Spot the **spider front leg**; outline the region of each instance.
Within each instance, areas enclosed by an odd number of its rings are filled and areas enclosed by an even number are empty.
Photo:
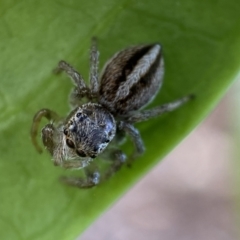
[[[39,125],[43,117],[47,118],[50,121],[58,121],[59,119],[59,118],[58,114],[51,110],[47,109],[40,109],[35,115],[33,119],[33,123],[31,129],[31,134],[30,132],[32,142],[35,147],[40,154],[42,152],[42,148],[39,146],[36,138],[38,133]],[[46,129],[46,136],[49,136],[44,139],[43,137],[43,142],[46,147],[44,140],[46,143],[49,142],[49,146],[52,144],[50,140],[51,136],[52,133],[53,135],[53,128],[49,127],[53,124],[49,124],[43,129]],[[51,151],[49,148],[48,150],[51,152]]]

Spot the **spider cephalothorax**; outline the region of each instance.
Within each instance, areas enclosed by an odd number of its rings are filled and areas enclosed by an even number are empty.
[[[66,124],[64,128],[63,132],[65,136],[65,141],[68,148],[74,149],[76,155],[83,158],[86,157],[94,158],[102,152],[115,135],[116,129],[116,123],[111,113],[107,111],[101,105],[94,103],[88,103],[76,108],[71,114],[73,114]],[[64,157],[67,159],[67,156]]]

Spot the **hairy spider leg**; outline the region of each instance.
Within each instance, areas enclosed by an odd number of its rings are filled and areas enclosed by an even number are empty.
[[[165,113],[170,112],[180,107],[184,104],[190,100],[194,98],[194,95],[189,95],[184,97],[169,103],[164,104],[156,107],[152,109],[146,110],[140,112],[136,112],[131,115],[132,116],[127,117],[127,121],[131,123],[133,123],[145,121],[151,118],[159,116]]]
[[[99,59],[99,52],[97,48],[97,40],[94,36],[92,39],[90,54],[90,75],[89,73],[90,79],[90,85],[92,96],[93,97],[98,95],[99,87],[98,71]]]

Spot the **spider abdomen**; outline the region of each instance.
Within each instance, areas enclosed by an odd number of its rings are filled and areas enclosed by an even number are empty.
[[[106,107],[112,112],[119,115],[123,115],[131,111],[138,110],[150,102],[158,92],[162,82],[164,71],[164,65],[161,48],[160,44],[153,44],[151,45],[145,45],[132,47],[121,51],[114,55],[107,63],[104,68],[100,83],[99,98],[99,102]]]

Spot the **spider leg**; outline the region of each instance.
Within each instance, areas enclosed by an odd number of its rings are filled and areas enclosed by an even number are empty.
[[[100,174],[98,170],[93,170],[88,167],[86,168],[84,168],[84,170],[86,177],[84,178],[78,177],[74,177],[64,176],[60,177],[60,181],[65,184],[76,187],[85,189],[87,188],[91,188],[99,184],[100,180]]]
[[[127,121],[133,123],[145,121],[151,118],[162,115],[163,113],[170,112],[178,108],[190,100],[193,99],[194,96],[193,95],[189,95],[172,102],[161,105],[149,110],[145,110],[140,112],[135,112],[127,118]]]
[[[115,150],[111,150],[109,155],[109,159],[112,162],[110,166],[104,174],[102,178],[104,180],[106,180],[110,178],[115,173],[120,170],[122,166],[126,161],[127,158],[125,154],[119,149],[113,149]]]
[[[142,140],[141,136],[138,130],[130,123],[124,121],[120,121],[118,127],[121,131],[122,130],[128,134],[133,142],[135,147],[135,151],[130,158],[130,160],[132,160],[136,158],[138,156],[142,154],[145,150],[144,144]]]
[[[88,95],[86,96],[88,99],[92,99],[88,96],[89,94],[89,90],[84,91],[86,92],[79,92],[79,90],[76,86],[75,89],[74,87],[70,94],[70,98],[69,99],[70,105],[73,109],[83,104],[84,102],[84,98],[85,96],[83,95]]]
[[[59,119],[59,118],[58,114],[51,110],[47,109],[40,109],[35,115],[33,119],[33,121],[30,134],[31,136],[31,140],[33,144],[39,153],[43,152],[42,151],[42,148],[39,146],[36,138],[38,133],[39,124],[40,124],[42,118],[44,117],[48,119],[50,121],[58,121]]]
[[[66,62],[62,60],[58,63],[58,65],[56,69],[54,69],[54,73],[56,73],[57,74],[62,72],[63,71],[72,79],[76,86],[80,89],[85,89],[86,87],[86,85],[83,78],[80,73],[75,70],[71,65]]]
[[[77,87],[78,97],[89,97],[90,91],[90,90],[86,85],[84,80],[80,73],[74,69],[71,65],[66,62],[62,60],[58,63],[58,67],[53,72],[57,74],[60,73],[63,71],[71,78],[76,86]]]
[[[61,182],[68,185],[73,186],[80,188],[91,188],[99,184],[101,181],[109,179],[114,173],[118,171],[125,162],[126,158],[126,156],[122,151],[117,149],[112,149],[114,150],[108,150],[106,155],[105,153],[104,155],[105,159],[112,161],[110,166],[105,173],[101,177],[100,173],[96,167],[89,166],[83,169],[85,172],[86,177],[74,177],[62,176],[60,179]],[[81,162],[77,161],[70,161],[72,162],[67,162],[62,164],[63,167],[68,168],[77,169],[75,168],[83,167]]]
[[[89,162],[88,161],[84,162],[86,161],[72,160],[63,160],[60,162],[55,162],[54,161],[55,165],[60,166],[67,169],[72,169],[74,170],[83,168],[88,167]]]
[[[97,40],[94,36],[92,39],[92,40],[90,56],[90,77],[91,91],[92,97],[97,96],[99,88],[98,70],[99,60],[99,52],[97,48]]]

